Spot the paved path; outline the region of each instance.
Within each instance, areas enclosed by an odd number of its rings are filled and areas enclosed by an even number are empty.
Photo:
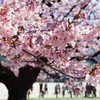
[[[44,95],[44,98],[56,98],[56,95],[54,93],[54,89],[56,84],[59,84],[57,83],[47,83],[48,89],[48,94]],[[5,84],[4,86],[1,82],[0,85],[0,100],[7,100],[8,96],[8,92],[5,86]],[[33,90],[30,95],[29,98],[39,98],[39,83],[34,83],[33,86]],[[100,84],[96,87],[97,89],[97,97],[99,97],[100,95],[99,94],[100,88]],[[70,97],[70,95],[66,89],[65,93],[65,97]],[[62,90],[61,93],[57,96],[60,98],[62,98]],[[62,87],[63,83],[60,83],[60,87]],[[85,82],[83,85],[85,86]],[[44,82],[43,85],[44,86]],[[43,87],[43,88],[44,88],[45,87]],[[83,95],[84,95],[84,94],[83,93]]]

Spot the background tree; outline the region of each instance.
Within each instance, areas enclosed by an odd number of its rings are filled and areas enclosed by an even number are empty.
[[[100,23],[99,16],[99,0],[95,0],[95,2],[91,0],[5,0],[0,3],[0,55],[5,57],[9,62],[6,68],[4,63],[2,62],[0,66],[0,74],[1,80],[7,87],[9,91],[9,96],[8,100],[26,100],[26,95],[27,91],[35,81],[40,71],[41,70],[49,75],[52,75],[52,77],[58,77],[58,74],[61,73],[65,75],[74,79],[85,79],[95,84],[100,83],[100,71],[99,62],[100,60],[96,59],[97,55],[99,55],[100,51],[99,46],[100,48],[99,40],[100,36],[100,32],[99,23]],[[93,60],[96,64],[92,68],[88,68],[88,66],[84,60]],[[91,49],[95,49],[96,53],[91,53]]]

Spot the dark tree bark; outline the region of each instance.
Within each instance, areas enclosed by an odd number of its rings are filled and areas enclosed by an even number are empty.
[[[40,71],[40,68],[34,68],[31,66],[26,65],[25,67],[19,69],[19,75],[17,78],[12,71],[6,67],[3,67],[0,63],[0,82],[4,83],[6,86],[8,90],[9,95],[8,100],[26,100],[27,91],[31,88],[32,84],[35,82],[38,75]]]

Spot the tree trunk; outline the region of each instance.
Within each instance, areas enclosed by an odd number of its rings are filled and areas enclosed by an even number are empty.
[[[40,71],[40,69],[38,68],[34,68],[31,66],[26,65],[25,67],[19,69],[19,76],[17,77],[15,77],[14,73],[9,69],[0,65],[0,82],[4,83],[6,86],[8,90],[8,96],[9,94],[8,99],[9,100],[26,100],[27,95],[27,91],[31,88],[32,84],[35,82],[38,75]]]
[[[9,93],[8,100],[27,100],[27,91],[23,88],[19,86],[15,86],[17,87],[11,87],[13,88],[9,90]]]

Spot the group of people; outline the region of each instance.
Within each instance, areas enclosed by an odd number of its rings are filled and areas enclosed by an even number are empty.
[[[39,98],[40,96],[44,97],[44,94],[48,94],[48,90],[47,83],[45,83],[44,88],[43,90],[43,83],[42,82],[38,85],[40,85],[40,89]]]
[[[71,98],[73,93],[74,96],[75,94],[75,97],[80,95],[83,96],[83,94],[84,88],[81,82],[78,84],[74,85],[71,89],[66,86],[63,85],[62,88],[62,95],[64,98],[65,94],[65,90],[68,90],[68,92],[70,95]],[[85,97],[90,97],[91,94],[92,97],[96,97],[96,87],[91,85],[91,83],[87,84],[89,83],[86,83],[85,92]],[[57,95],[61,93],[61,89],[60,84],[56,84],[55,89],[55,93],[57,98],[59,96]]]
[[[60,94],[61,91],[60,84],[56,84],[55,89],[55,94]]]
[[[78,84],[77,84],[72,87],[73,93],[75,96],[76,97],[77,97],[82,94],[83,96],[83,92],[84,88],[82,84],[82,83]]]
[[[70,97],[72,97],[72,94],[76,96],[80,95],[83,91],[82,92],[83,88],[82,83],[74,85],[70,88],[68,86],[62,85],[62,95],[64,98],[65,94],[66,89],[69,95],[70,93]],[[61,93],[61,89],[59,84],[58,83],[55,87],[55,93],[57,98],[59,96],[57,95]],[[80,91],[80,89],[81,89],[81,90]],[[80,92],[81,92],[81,93],[80,94]]]
[[[55,93],[57,98],[58,98],[58,93],[59,95],[62,91],[62,95],[64,98],[65,94],[65,90],[67,90],[70,95],[70,97],[72,97],[72,93],[73,91],[73,95],[77,96],[80,95],[80,91],[83,95],[83,89],[84,91],[83,87],[84,88],[82,84],[83,83],[77,84],[71,88],[73,89],[71,91],[70,88],[66,87],[68,86],[62,85],[62,89],[59,83],[55,85],[54,95]],[[96,90],[95,86],[93,86],[89,83],[90,84],[86,83],[85,90],[85,97],[90,97],[91,94],[93,96],[91,97],[96,97]],[[39,83],[40,90],[39,97],[44,97],[45,94],[48,94],[48,87],[46,82],[43,87],[43,83],[41,83],[43,82]],[[32,90],[33,92],[33,86],[30,90],[29,88],[28,94],[28,98],[31,92]],[[81,92],[80,90],[81,88]]]
[[[39,83],[40,90],[39,93],[39,97],[44,97],[44,94],[48,94],[48,89],[47,84],[46,82],[43,89],[43,83],[41,83],[43,82]],[[28,97],[28,99],[33,90],[33,86],[28,90],[27,95]]]
[[[95,86],[92,86],[90,82],[89,85],[87,82],[86,84],[86,88],[85,86],[86,90],[85,93],[85,97],[88,97],[92,94],[93,97],[96,97],[96,90]]]
[[[57,98],[58,98],[58,94],[62,93],[61,92],[61,89],[60,84],[56,84],[55,89],[55,91],[54,95],[55,93]],[[63,86],[62,90],[63,88],[63,97],[65,94],[65,87]]]

